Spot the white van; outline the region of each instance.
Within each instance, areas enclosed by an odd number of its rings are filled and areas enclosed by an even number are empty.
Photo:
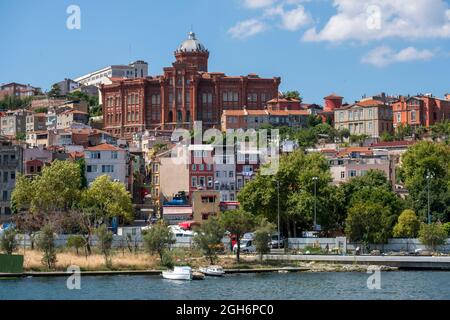
[[[240,242],[240,251],[244,253],[254,253],[256,252],[256,248],[253,242],[253,239],[241,239]],[[237,250],[237,243],[236,243],[233,248],[233,252],[236,252]]]

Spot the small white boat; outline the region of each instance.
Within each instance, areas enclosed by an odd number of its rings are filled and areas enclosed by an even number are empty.
[[[208,276],[217,276],[219,277],[224,275],[225,273],[222,267],[220,266],[215,265],[213,266],[203,267],[198,270]]]
[[[188,281],[192,280],[193,276],[192,270],[191,267],[185,267],[176,267],[175,266],[173,270],[163,271],[162,274],[163,278],[173,280],[188,280]]]

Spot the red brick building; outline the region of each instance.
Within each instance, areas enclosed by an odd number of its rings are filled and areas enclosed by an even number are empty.
[[[445,100],[426,95],[427,96],[402,97],[396,102],[392,103],[393,117],[393,121],[394,129],[400,125],[408,125],[414,127],[421,126],[425,126],[427,127],[446,119],[450,119],[450,100]]]
[[[208,66],[209,52],[191,32],[188,37],[174,53],[176,61],[169,67],[164,68],[164,74],[159,76],[135,79],[112,79],[113,84],[101,86],[103,109],[104,129],[110,133],[120,137],[130,138],[132,134],[146,129],[163,130],[172,130],[177,127],[190,128],[194,121],[202,121],[204,126],[220,128],[221,117],[223,110],[242,110],[243,106],[250,110],[264,109],[267,101],[277,97],[280,78],[261,78],[255,74],[250,74],[246,76],[227,76],[223,73],[215,72],[208,72]]]

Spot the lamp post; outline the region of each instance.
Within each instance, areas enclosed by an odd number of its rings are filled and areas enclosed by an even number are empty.
[[[426,174],[427,184],[427,210],[428,224],[431,224],[431,220],[430,205],[430,181],[433,176],[429,170],[427,170],[427,176]]]
[[[318,177],[315,176],[311,178],[314,182],[314,224],[313,228],[315,232],[317,229],[317,183]]]
[[[278,179],[277,181],[277,205],[278,227],[278,238],[277,247],[279,250],[280,244],[280,191],[280,184]]]

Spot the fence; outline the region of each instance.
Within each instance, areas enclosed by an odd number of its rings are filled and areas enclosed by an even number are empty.
[[[142,248],[144,245],[143,239],[141,235],[132,236],[130,239],[125,236],[113,235],[112,247],[117,249],[130,247],[135,248]],[[195,245],[192,237],[175,237],[176,242],[170,246],[173,248],[185,248],[192,249]],[[26,235],[18,235],[17,238],[19,246],[22,247],[31,248],[31,240],[30,236]],[[65,247],[70,236],[72,235],[56,235],[55,238],[55,247]],[[90,240],[90,245],[95,247],[99,243],[97,238],[94,234]],[[225,237],[222,241],[226,250],[230,247],[230,241],[228,237]]]
[[[344,250],[342,251],[354,251],[358,247],[362,248],[362,243],[348,243],[344,237],[340,238],[288,238],[288,248],[294,250],[301,250],[307,247],[313,247],[325,249],[328,245],[328,249],[339,248]],[[418,249],[426,250],[428,248],[421,243],[419,239],[398,239],[395,238],[389,239],[387,244],[369,244],[369,250],[379,250],[385,252],[412,252]],[[437,248],[442,252],[450,252],[450,239],[448,239],[446,244]]]

